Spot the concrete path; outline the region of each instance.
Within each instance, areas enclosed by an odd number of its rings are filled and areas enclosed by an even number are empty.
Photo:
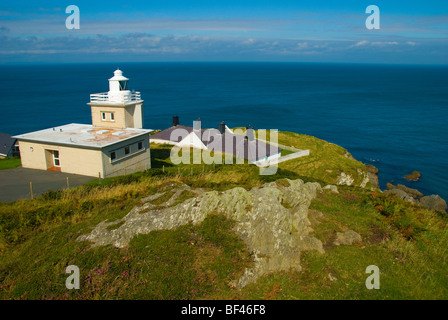
[[[69,179],[69,186],[74,187],[86,183],[95,179],[95,177],[86,176],[71,174],[41,170],[30,169],[19,167],[18,168],[12,169],[0,170],[0,202],[10,202],[22,199],[30,199],[30,182],[32,182],[34,196],[37,196],[49,190],[55,190],[67,188],[67,176]]]
[[[275,160],[263,161],[258,162],[255,164],[259,167],[266,167],[276,165],[279,163],[293,159],[305,156],[309,156],[310,152],[307,148],[307,150],[303,150],[274,159]]]

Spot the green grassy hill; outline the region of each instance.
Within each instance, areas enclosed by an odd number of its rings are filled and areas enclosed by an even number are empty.
[[[301,149],[310,149],[310,156],[281,163],[275,176],[262,176],[255,165],[173,165],[169,159],[170,145],[151,145],[153,168],[144,172],[95,182],[69,190],[51,191],[35,199],[0,204],[0,299],[444,299],[448,297],[447,253],[448,248],[447,215],[417,206],[393,196],[383,194],[367,183],[364,189],[360,187],[366,172],[365,166],[352,158],[345,149],[313,137],[280,131],[279,143]],[[197,189],[222,191],[239,186],[248,189],[285,178],[319,182],[321,185],[336,184],[342,172],[352,177],[354,182],[349,186],[338,186],[339,194],[326,189],[311,202],[310,216],[314,236],[324,243],[325,254],[310,250],[302,255],[303,272],[279,272],[266,275],[241,290],[234,289],[229,283],[253,264],[254,257],[232,230],[232,221],[219,214],[209,216],[199,225],[188,224],[173,230],[156,231],[133,238],[126,248],[116,248],[110,245],[91,248],[89,241],[77,242],[77,237],[90,231],[101,221],[114,221],[123,217],[144,198],[180,182]],[[353,229],[362,236],[362,242],[347,246],[334,246],[335,233]],[[67,291],[65,268],[69,265],[78,265],[81,272],[81,289]],[[366,290],[365,283],[367,276],[365,270],[368,265],[377,265],[381,273],[381,290]],[[194,192],[184,191],[172,206],[195,196]],[[169,197],[156,199],[153,204],[162,206]]]

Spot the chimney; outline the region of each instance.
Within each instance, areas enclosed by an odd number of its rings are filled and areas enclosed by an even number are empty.
[[[177,116],[173,116],[173,126],[175,126],[179,125],[179,116],[175,115]]]
[[[247,128],[246,126],[246,136],[249,141],[251,141],[255,140],[255,136],[253,127],[250,124]]]
[[[196,130],[200,130],[201,128],[201,120],[199,117],[197,120],[193,121],[193,129]]]
[[[221,134],[224,134],[225,132],[225,128],[226,126],[224,121],[222,121],[219,125],[218,129]]]

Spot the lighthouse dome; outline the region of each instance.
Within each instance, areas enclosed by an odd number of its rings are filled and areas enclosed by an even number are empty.
[[[121,81],[125,81],[129,80],[129,79],[123,76],[123,72],[120,70],[118,69],[114,71],[114,76],[108,80]]]

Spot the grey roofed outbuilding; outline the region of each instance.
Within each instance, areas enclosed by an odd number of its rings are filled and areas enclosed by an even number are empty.
[[[250,141],[244,136],[228,132],[222,133],[221,135],[217,129],[206,130],[208,129],[201,129],[201,133],[199,137],[199,131],[196,133],[206,147],[215,151],[223,153],[231,154],[239,158],[248,159],[252,161],[262,159],[281,152],[282,150],[275,146],[270,145],[256,139],[251,141]],[[167,141],[178,143],[194,130],[193,127],[181,125],[172,126],[151,136],[150,135],[150,140],[154,139]],[[231,140],[233,142],[227,144],[233,148],[226,150],[226,141]],[[183,129],[174,134],[172,133],[177,129]]]
[[[4,133],[0,132],[0,155],[7,157],[12,156],[17,156],[17,155],[14,149],[15,145],[16,145],[17,139],[13,138],[12,137],[11,135]]]

